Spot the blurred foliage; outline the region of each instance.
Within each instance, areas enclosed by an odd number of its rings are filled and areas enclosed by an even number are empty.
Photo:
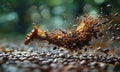
[[[0,0],[0,34],[2,34],[1,37],[4,34],[24,34],[32,28],[32,23],[34,22],[39,25],[39,27],[43,30],[49,30],[51,31],[55,29],[63,28],[63,29],[67,28],[73,24],[72,22],[73,22],[76,17],[81,15],[82,14],[87,13],[85,12],[92,14],[92,15],[96,15],[100,13],[100,9],[101,7],[105,8],[104,11],[104,13],[109,15],[111,12],[112,11],[120,11],[119,9],[120,5],[120,0]],[[112,9],[114,10],[107,9],[106,6],[108,4],[112,4],[113,6],[116,10]]]

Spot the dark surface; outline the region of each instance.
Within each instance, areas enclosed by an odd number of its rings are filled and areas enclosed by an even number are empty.
[[[35,45],[32,44],[32,45],[25,46],[22,42],[19,42],[19,43],[15,41],[14,42],[8,41],[5,43],[3,42],[5,41],[4,39],[0,46],[0,72],[36,72],[119,72],[120,70],[120,63],[119,65],[120,59],[119,54],[114,53],[113,54],[109,48],[103,48],[99,47],[95,48],[89,47],[84,48],[79,52],[72,52],[72,53],[67,50],[63,48],[59,48],[53,45],[49,45],[46,43],[45,42],[37,43],[36,42],[34,43]]]

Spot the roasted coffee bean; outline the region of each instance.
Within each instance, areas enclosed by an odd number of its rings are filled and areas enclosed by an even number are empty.
[[[107,28],[108,31],[112,29],[112,25]]]
[[[120,31],[120,27],[117,27],[116,30],[119,31]]]
[[[114,16],[118,16],[119,14],[117,11],[114,15]]]
[[[58,47],[53,47],[53,50],[56,50],[57,48]]]
[[[109,48],[108,50],[107,48],[102,51],[107,54],[109,52]]]

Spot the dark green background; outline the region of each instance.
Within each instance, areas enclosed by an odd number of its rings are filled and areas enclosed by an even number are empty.
[[[76,17],[81,15],[85,13],[90,13],[94,15],[99,14],[100,14],[100,9],[101,7],[105,9],[103,14],[111,15],[109,14],[112,13],[119,12],[120,10],[119,11],[120,4],[120,0],[0,0],[0,37],[4,37],[5,35],[10,36],[15,35],[19,35],[23,36],[30,31],[31,31],[33,24],[31,23],[35,22],[42,30],[47,30],[51,31],[58,28],[67,28],[72,25],[75,20]],[[112,9],[106,8],[107,3],[108,4],[111,4],[113,6]]]

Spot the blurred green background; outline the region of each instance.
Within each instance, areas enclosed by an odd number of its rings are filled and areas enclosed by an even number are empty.
[[[81,15],[85,13],[89,13],[93,15],[101,14],[100,13],[100,8],[104,8],[104,13],[102,14],[107,14],[108,16],[111,12],[116,12],[120,11],[119,9],[120,5],[120,0],[0,0],[0,38],[7,36],[12,36],[14,37],[19,36],[19,35],[24,37],[26,33],[28,33],[32,28],[34,22],[43,30],[47,30],[51,31],[58,28],[67,28],[73,24],[74,24],[75,19],[76,17]],[[108,4],[113,4],[111,5],[115,8],[111,9],[106,8],[107,3]]]

